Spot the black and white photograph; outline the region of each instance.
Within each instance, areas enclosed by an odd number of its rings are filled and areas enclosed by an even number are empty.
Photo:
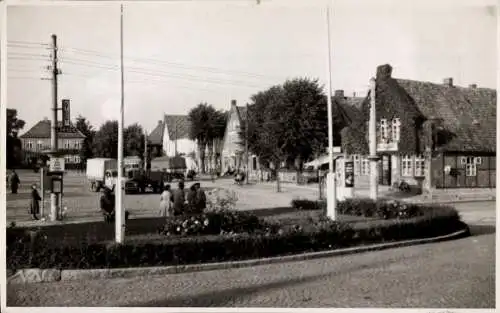
[[[447,309],[495,309],[496,164],[499,13],[497,0],[416,1],[406,0],[256,0],[222,1],[47,1],[5,4],[6,20],[2,22],[2,114],[7,122],[0,132],[5,138],[5,199],[6,287],[2,287],[2,307],[110,307],[203,308],[318,308]]]

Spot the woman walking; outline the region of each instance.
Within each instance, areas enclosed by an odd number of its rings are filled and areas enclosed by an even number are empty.
[[[173,210],[172,194],[170,190],[171,188],[170,184],[166,184],[168,185],[165,185],[164,189],[161,195],[160,208],[160,213],[162,217],[170,217],[173,215],[172,208]]]
[[[35,184],[33,185],[32,186],[31,198],[30,209],[30,215],[31,213],[33,219],[36,220],[38,220],[37,214],[39,214],[39,202],[41,199],[41,198],[38,192]]]

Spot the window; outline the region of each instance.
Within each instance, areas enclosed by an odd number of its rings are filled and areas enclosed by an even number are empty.
[[[80,143],[77,139],[75,142],[74,140],[74,148],[76,149],[80,149]]]
[[[405,177],[412,176],[413,176],[413,160],[411,155],[405,155],[402,157],[401,164],[401,172],[402,176],[407,176]]]
[[[33,148],[33,143],[30,139],[28,142],[27,140],[27,148],[30,150],[34,149]]]
[[[361,161],[361,174],[362,176],[366,176],[370,175],[370,166],[368,158],[363,158]]]
[[[42,150],[42,142],[40,139],[37,143],[37,148],[39,151]]]
[[[75,155],[74,160],[75,158],[75,163],[80,163],[81,161],[79,156],[77,155]]]
[[[360,175],[361,172],[361,168],[360,155],[355,155],[353,156],[354,164],[354,174],[356,175]]]
[[[70,156],[67,155],[63,158],[65,159],[65,163],[70,163],[71,161],[71,160]]]
[[[386,119],[381,119],[380,124],[380,136],[382,141],[383,141],[388,138],[388,124]]]
[[[415,176],[424,176],[425,174],[424,169],[425,171],[425,157],[422,155],[418,155],[416,156],[415,157]]]
[[[466,160],[466,176],[476,176],[477,174],[477,168],[474,157],[467,157]]]
[[[69,140],[64,140],[63,145],[64,145],[64,149],[68,149],[70,148],[70,144]]]
[[[400,140],[400,128],[401,124],[400,123],[400,119],[398,118],[394,118],[392,121],[392,140],[397,142],[398,141]]]
[[[252,161],[252,170],[257,170],[257,157],[255,156],[253,156]]]

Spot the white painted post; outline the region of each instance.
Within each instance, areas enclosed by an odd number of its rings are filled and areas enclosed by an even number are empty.
[[[369,131],[369,146],[370,154],[369,158],[370,164],[370,198],[377,201],[378,195],[378,171],[377,166],[378,158],[376,148],[377,150],[376,133],[377,129],[376,128],[376,83],[375,78],[370,78],[370,108]]]

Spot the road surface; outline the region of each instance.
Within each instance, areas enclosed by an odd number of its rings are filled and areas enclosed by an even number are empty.
[[[397,307],[450,308],[495,308],[495,241],[493,225],[488,230],[464,239],[346,256],[246,268],[128,279],[118,279],[21,285],[8,286],[8,306],[135,306],[178,307],[182,306],[201,307],[211,306],[234,307],[378,307],[393,308]]]

